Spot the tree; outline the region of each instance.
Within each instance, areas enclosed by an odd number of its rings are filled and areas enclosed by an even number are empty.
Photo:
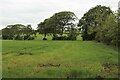
[[[63,11],[63,12],[56,13],[51,17],[47,19],[46,19],[42,22],[39,24],[38,25],[37,30],[38,30],[40,34],[44,34],[44,39],[46,39],[46,35],[48,34],[52,34],[53,36],[53,38],[57,36],[57,34],[61,35],[62,36],[66,29],[67,30],[70,28],[75,28],[75,24],[74,26],[75,23],[74,23],[77,18],[75,14],[72,12],[67,11]]]
[[[84,15],[79,21],[79,22],[78,26],[82,27],[82,32],[83,36],[82,34],[83,40],[94,40],[97,33],[97,30],[96,30],[99,25],[100,27],[102,20],[104,22],[105,21],[107,16],[113,13],[111,9],[108,7],[99,5],[91,9],[86,13]]]
[[[19,24],[16,24],[12,25],[8,25],[6,28],[2,29],[2,38],[5,39],[14,39],[19,40],[20,39],[21,41],[22,37],[24,36],[27,35],[31,36],[29,35],[34,35],[33,31],[34,33],[34,31],[31,26],[32,25],[23,26],[25,25]],[[23,36],[21,36],[22,34]]]
[[[111,11],[112,10],[108,7],[102,6],[98,5],[100,6],[97,6],[91,9],[85,14],[84,15],[80,20],[78,25],[81,26],[82,26],[82,32],[83,32],[82,34],[83,40],[95,40],[99,42],[102,42],[108,45],[111,44],[117,46],[118,46],[119,42],[120,44],[119,37],[120,34],[119,29],[119,9],[117,14]]]
[[[78,19],[74,13],[69,11],[61,11],[63,12],[56,13],[49,19],[46,25],[49,26],[54,29],[53,32],[53,34],[60,34],[62,36],[66,29],[67,30],[69,28],[71,28],[67,26],[72,26],[73,29],[74,26],[73,25],[76,20]]]
[[[47,40],[46,35],[51,33],[51,31],[52,29],[48,26],[46,24],[48,20],[49,19],[45,19],[43,23],[42,21],[39,25],[38,23],[37,32],[38,30],[39,34],[44,34],[44,36],[43,40]]]
[[[107,44],[112,44],[117,45],[118,29],[118,24],[117,15],[116,14],[112,14],[108,16],[107,16],[105,21],[103,22],[102,20],[101,24],[97,29],[96,40],[99,41],[103,42]]]
[[[3,39],[7,40],[5,39],[12,40],[14,36],[12,32],[11,30],[10,32],[10,29],[6,27],[7,28],[2,29],[2,39]]]

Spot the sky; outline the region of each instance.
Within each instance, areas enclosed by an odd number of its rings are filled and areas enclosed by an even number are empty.
[[[1,29],[7,26],[7,25],[18,24],[25,24],[23,25],[31,24],[34,30],[35,29],[37,28],[37,24],[38,24],[43,21],[44,21],[44,19],[51,17],[53,14],[58,12],[65,11],[70,11],[74,12],[79,19],[90,9],[93,7],[95,7],[97,5],[101,5],[109,7],[114,11],[116,11],[118,8],[118,4],[119,0],[0,0],[0,29]]]

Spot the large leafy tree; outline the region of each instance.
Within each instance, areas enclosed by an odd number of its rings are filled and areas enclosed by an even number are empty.
[[[60,34],[62,36],[65,31],[66,30],[70,29],[69,30],[72,28],[76,28],[75,27],[74,23],[75,25],[75,20],[77,20],[77,19],[76,15],[72,12],[66,11],[61,11],[63,12],[56,13],[51,17],[47,19],[46,19],[42,22],[39,24],[38,23],[38,28],[36,29],[40,32],[38,33],[44,34],[44,37],[45,39],[47,34],[52,34],[54,38],[56,35],[56,34]]]
[[[17,37],[23,35],[28,35],[26,36],[30,35],[29,36],[33,34],[34,30],[32,29],[31,25],[23,26],[25,25],[20,24],[16,24],[14,25],[8,25],[6,28],[2,29],[2,35],[3,39],[14,39],[17,35]]]
[[[120,44],[119,37],[119,25],[118,27],[119,23],[119,11],[118,9],[118,13],[116,13],[112,12],[110,8],[108,7],[102,6],[98,5],[100,6],[96,6],[96,7],[89,10],[82,18],[81,20],[80,18],[79,25],[80,26],[82,26],[83,32],[83,38],[84,40],[93,39],[99,42],[102,42],[106,44],[111,44],[117,46],[118,46],[119,42]]]
[[[111,43],[115,45],[117,45],[118,29],[118,24],[117,15],[116,14],[112,14],[108,16],[107,16],[105,21],[103,22],[102,20],[101,24],[97,29],[96,40],[99,41],[103,42],[107,44],[111,44]]]
[[[13,33],[10,29],[6,27],[7,28],[2,29],[2,37],[3,39],[7,39],[12,40],[14,37]]]
[[[27,26],[20,24],[16,24],[12,25],[9,25],[5,28],[10,29],[8,30],[12,32],[12,35],[19,34],[29,34],[32,30],[32,29],[31,25],[27,25]]]
[[[77,19],[76,15],[72,12],[68,11],[61,11],[63,12],[56,13],[50,18],[46,24],[46,26],[48,26],[52,28],[53,30],[53,34],[60,34],[62,36],[65,30],[66,30],[71,27],[72,27],[72,28],[76,26],[73,26],[74,23]]]
[[[96,38],[95,37],[97,33],[97,28],[100,27],[102,21],[103,23],[106,19],[108,15],[112,14],[112,12],[110,8],[105,6],[103,6],[99,5],[91,9],[86,13],[84,15],[79,21],[79,22],[78,26],[82,27],[83,35],[82,34],[83,40],[90,40],[88,39],[92,40]]]
[[[38,23],[37,32],[38,30],[39,34],[44,34],[44,38],[42,39],[46,39],[46,35],[51,33],[53,29],[50,27],[46,25],[46,24],[48,20],[49,19],[45,19],[42,23],[41,21],[39,25]]]

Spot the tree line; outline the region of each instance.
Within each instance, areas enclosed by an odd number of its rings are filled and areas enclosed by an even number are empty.
[[[7,40],[34,40],[36,36],[36,34],[35,30],[32,29],[31,25],[27,25],[27,26],[20,24],[16,24],[14,25],[9,25],[5,28],[2,29],[2,39]]]
[[[44,35],[44,36],[43,40],[47,40],[47,35],[51,35],[52,36],[52,40],[76,40],[77,36],[81,33],[83,40],[94,40],[100,42],[102,42],[109,45],[110,44],[117,46],[118,46],[119,42],[120,44],[119,37],[120,32],[118,24],[119,25],[120,22],[119,19],[120,14],[120,10],[119,8],[117,12],[113,12],[110,8],[105,6],[97,5],[85,13],[81,19],[78,19],[77,16],[72,12],[68,11],[64,11],[56,13],[52,16],[51,17],[46,19],[38,24],[37,30],[33,30],[31,26],[32,25],[29,25],[25,26],[21,24],[9,25],[6,28],[2,29],[2,39],[7,39],[14,40],[12,39],[19,40],[31,40],[35,39],[37,33]],[[78,20],[79,20],[79,23],[77,25],[76,22]],[[62,35],[65,34],[67,35]]]

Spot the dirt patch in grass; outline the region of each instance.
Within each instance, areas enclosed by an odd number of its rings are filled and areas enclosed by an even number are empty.
[[[32,55],[34,54],[30,52],[26,52],[22,51],[24,52],[18,52],[16,56],[27,55]]]
[[[104,69],[105,72],[110,73],[111,72],[113,67],[117,67],[118,69],[118,64],[114,64],[106,63],[102,65]]]
[[[49,63],[47,64],[38,64],[37,67],[60,67],[62,65],[60,64],[55,64]]]

